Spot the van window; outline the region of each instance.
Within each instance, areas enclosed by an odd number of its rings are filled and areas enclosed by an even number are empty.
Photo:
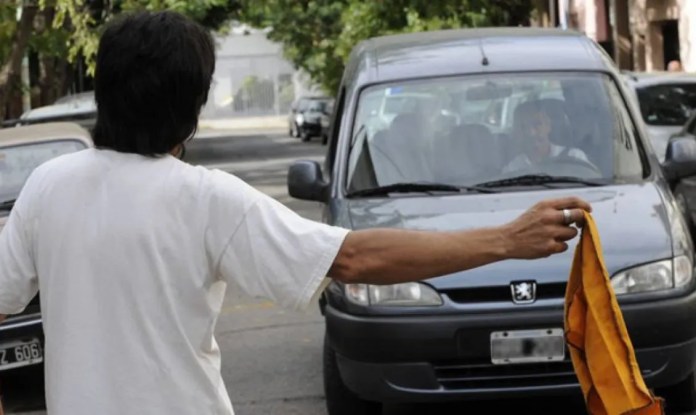
[[[633,125],[619,93],[609,76],[598,73],[536,73],[511,76],[509,74],[430,79],[372,86],[362,91],[352,129],[353,133],[348,163],[348,191],[403,182],[435,182],[464,186],[527,174],[544,174],[574,177],[608,183],[642,180],[644,168]]]

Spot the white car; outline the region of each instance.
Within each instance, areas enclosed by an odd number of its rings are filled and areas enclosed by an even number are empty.
[[[653,146],[660,161],[664,161],[666,148],[670,137],[680,132],[689,118],[696,110],[696,74],[692,73],[660,72],[641,73],[637,72],[624,72],[625,81],[633,90]]]

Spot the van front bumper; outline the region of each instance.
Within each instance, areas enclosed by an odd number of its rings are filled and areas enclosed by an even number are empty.
[[[328,343],[336,351],[338,367],[344,384],[363,399],[384,402],[424,402],[538,395],[557,395],[579,393],[580,389],[568,355],[563,362],[505,365],[492,365],[490,353],[490,333],[494,331],[563,328],[563,308],[518,310],[513,313],[477,313],[449,315],[389,316],[350,315],[327,303],[325,310]],[[696,365],[696,292],[686,296],[657,301],[622,305],[623,314],[633,343],[640,368],[649,387],[653,388],[673,385],[688,377]]]

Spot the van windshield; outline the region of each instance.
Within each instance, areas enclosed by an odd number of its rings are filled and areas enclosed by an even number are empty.
[[[621,96],[610,77],[597,73],[536,73],[512,75],[508,74],[431,79],[373,86],[362,91],[353,125],[353,134],[349,156],[347,188],[350,192],[398,183],[432,182],[469,186],[491,181],[531,174],[571,177],[609,183],[638,181],[644,177],[645,171],[634,127]]]

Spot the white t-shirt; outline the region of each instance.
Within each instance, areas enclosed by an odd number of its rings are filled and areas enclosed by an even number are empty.
[[[0,236],[0,314],[19,313],[40,289],[46,344],[45,349],[47,410],[50,415],[114,415],[118,414],[181,415],[234,414],[220,371],[220,352],[213,335],[227,282],[234,281],[252,296],[264,296],[288,308],[306,308],[327,282],[327,273],[348,231],[301,218],[283,205],[227,173],[191,166],[169,155],[158,159],[106,150],[89,149],[57,158],[37,168],[28,180]]]

